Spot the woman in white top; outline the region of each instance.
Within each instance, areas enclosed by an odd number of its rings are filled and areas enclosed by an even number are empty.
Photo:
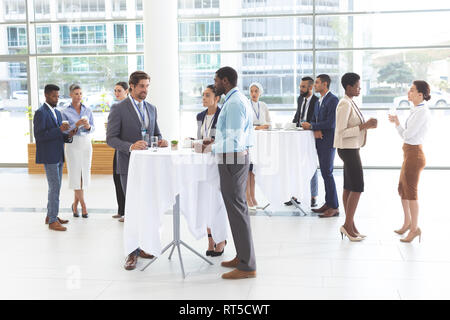
[[[264,102],[260,101],[260,98],[264,92],[263,88],[261,84],[255,82],[250,85],[249,90],[251,100],[251,104],[253,112],[253,124],[255,130],[265,130],[270,128],[271,124],[271,120],[269,111],[267,106]],[[255,178],[254,167],[252,163],[250,165],[250,170],[247,182],[247,186],[246,190],[247,200],[248,205],[251,210],[255,210],[258,205],[255,195]]]
[[[389,115],[390,122],[395,123],[398,132],[404,141],[404,160],[400,176],[400,180],[398,190],[401,197],[404,214],[404,223],[402,228],[394,231],[401,236],[409,230],[410,231],[406,238],[399,240],[403,242],[412,242],[418,235],[420,242],[421,234],[421,230],[418,226],[419,205],[418,200],[418,186],[420,175],[426,164],[425,156],[422,150],[422,145],[429,128],[431,117],[430,112],[425,102],[431,99],[430,92],[430,88],[427,82],[423,81],[415,81],[408,93],[408,98],[414,105],[404,127],[400,123],[399,118],[395,115]]]
[[[78,128],[78,132],[73,138],[73,144],[66,144],[65,151],[69,180],[69,188],[74,190],[74,202],[72,206],[72,210],[74,217],[79,217],[77,206],[81,204],[83,218],[88,218],[88,214],[84,196],[84,190],[89,186],[91,178],[92,144],[90,135],[94,130],[94,123],[92,111],[81,103],[83,95],[80,85],[70,85],[70,95],[72,99],[72,103],[67,108],[62,111],[62,116],[63,120],[68,121],[71,129]]]
[[[215,138],[216,126],[219,115],[221,110],[218,106],[220,99],[220,95],[217,95],[214,85],[210,85],[204,90],[202,99],[203,105],[207,109],[197,115],[197,125],[198,123],[197,137],[198,139],[207,140],[213,142]],[[227,242],[225,241],[215,244],[212,233],[210,228],[207,228],[208,238],[208,249],[206,252],[206,256],[217,257],[223,255],[225,246]]]
[[[366,145],[367,129],[372,129],[377,127],[377,119],[370,119],[366,122],[363,115],[355,102],[353,98],[360,95],[360,76],[355,73],[347,73],[342,78],[341,83],[345,90],[345,97],[339,101],[336,111],[336,125],[335,132],[334,147],[338,149],[338,154],[344,163],[344,183],[343,200],[346,217],[345,223],[341,228],[341,235],[345,234],[351,241],[360,241],[366,237],[360,234],[354,223],[354,218],[361,194],[364,190],[364,183],[363,170],[360,155],[360,149]]]

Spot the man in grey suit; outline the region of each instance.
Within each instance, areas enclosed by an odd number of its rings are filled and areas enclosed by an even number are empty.
[[[157,136],[159,139],[158,143],[159,147],[168,147],[167,141],[163,140],[157,122],[157,112],[156,107],[144,101],[147,97],[150,84],[150,76],[143,71],[137,71],[132,74],[129,81],[130,89],[130,96],[114,106],[108,118],[107,133],[107,144],[117,150],[117,172],[120,176],[122,187],[126,196],[128,171],[130,155],[133,150],[146,150],[148,147],[148,142],[144,141],[144,136]],[[138,257],[153,259],[152,256],[139,249],[128,255],[125,265],[125,270],[135,270]]]

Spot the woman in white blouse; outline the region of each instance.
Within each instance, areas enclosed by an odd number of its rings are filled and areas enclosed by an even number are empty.
[[[404,160],[400,176],[400,180],[398,190],[401,197],[404,214],[404,223],[402,228],[394,231],[401,236],[409,230],[409,233],[406,238],[399,240],[403,242],[411,242],[418,236],[420,242],[421,236],[421,230],[418,226],[419,205],[418,200],[418,185],[420,175],[426,164],[425,156],[422,150],[422,145],[429,128],[431,117],[430,112],[425,102],[431,99],[430,92],[430,88],[427,82],[423,81],[415,81],[408,93],[408,98],[414,105],[404,127],[400,123],[399,118],[395,115],[389,115],[390,122],[395,123],[398,132],[404,141],[403,152],[404,150]]]
[[[74,138],[72,144],[66,144],[65,151],[69,180],[69,188],[74,190],[74,202],[72,205],[72,210],[74,217],[79,217],[78,208],[78,204],[81,204],[83,218],[88,218],[88,214],[84,195],[84,191],[90,185],[91,177],[91,166],[93,149],[90,134],[94,133],[94,121],[91,109],[82,104],[82,100],[83,96],[81,87],[75,84],[70,86],[70,96],[72,99],[72,103],[62,111],[62,116],[63,120],[68,121],[71,129],[78,128],[78,132]]]
[[[250,85],[249,90],[250,95],[251,99],[251,104],[253,112],[253,124],[255,130],[265,130],[270,128],[271,124],[271,120],[268,108],[264,102],[260,101],[260,97],[261,97],[264,91],[262,85],[255,82]],[[254,167],[251,162],[250,170],[247,182],[247,187],[246,192],[248,205],[251,210],[255,210],[258,205],[255,195],[255,176]]]

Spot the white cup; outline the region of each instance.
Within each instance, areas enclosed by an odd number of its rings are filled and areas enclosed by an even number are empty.
[[[188,138],[184,140],[183,143],[183,148],[193,148],[193,140],[192,140]]]
[[[286,123],[285,128],[286,129],[295,129],[296,125],[295,123]]]

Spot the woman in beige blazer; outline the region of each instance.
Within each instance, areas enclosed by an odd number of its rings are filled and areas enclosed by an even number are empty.
[[[336,114],[336,123],[334,147],[338,149],[338,154],[344,163],[344,183],[343,200],[346,217],[345,223],[340,229],[342,238],[344,234],[348,237],[350,241],[362,241],[366,236],[360,234],[354,223],[354,217],[361,194],[364,190],[364,183],[363,172],[359,150],[366,144],[367,130],[377,127],[377,120],[372,118],[366,122],[359,108],[352,98],[360,95],[360,75],[353,73],[347,73],[342,78],[342,84],[345,90],[345,97],[341,99],[337,107]]]

